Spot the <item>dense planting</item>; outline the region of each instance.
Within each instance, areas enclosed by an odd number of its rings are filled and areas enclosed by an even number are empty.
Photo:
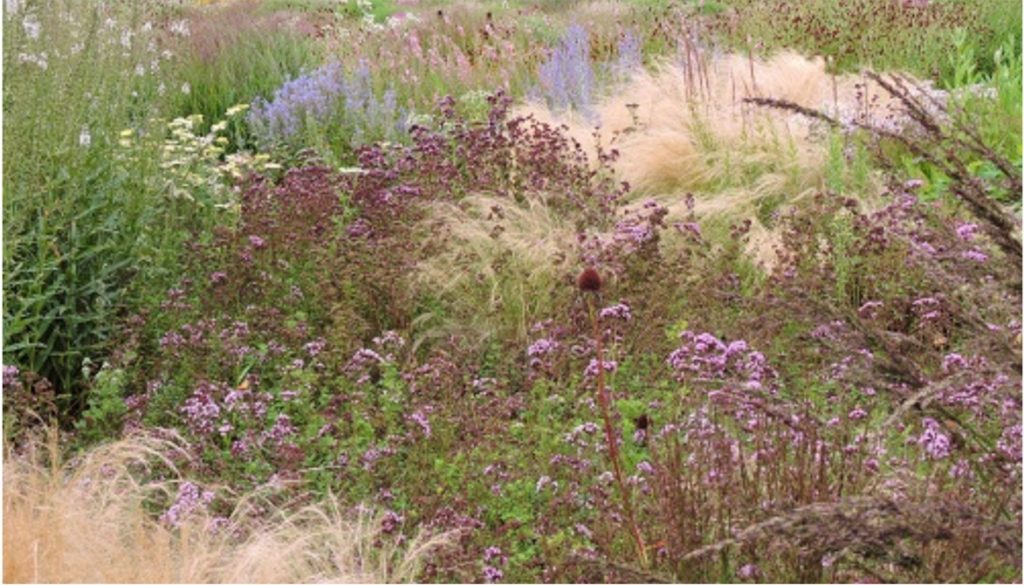
[[[59,4],[7,2],[4,17],[4,400],[5,476],[5,579],[102,580],[407,580],[452,582],[871,582],[1008,581],[1021,579],[1021,236],[1020,29],[992,15],[1013,2],[730,2],[478,4],[298,1],[99,4],[76,0]],[[110,557],[158,556],[149,574],[118,563],[86,562],[66,536],[83,530],[108,535]]]

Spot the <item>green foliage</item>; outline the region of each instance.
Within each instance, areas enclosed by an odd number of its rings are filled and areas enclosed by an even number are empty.
[[[86,442],[94,442],[115,435],[120,431],[122,420],[127,411],[124,400],[126,396],[127,376],[124,369],[111,367],[105,363],[93,380],[87,398],[87,407],[81,418],[75,425]]]
[[[187,117],[197,114],[203,116],[204,123],[196,130],[205,132],[232,106],[239,104],[251,104],[255,98],[271,99],[275,90],[285,82],[317,66],[319,59],[315,47],[304,34],[270,17],[259,19],[247,14],[239,14],[238,8],[227,8],[224,13],[211,15],[212,22],[204,22],[192,34],[192,42],[186,45],[174,71],[177,85],[172,93],[172,113],[177,116]],[[189,91],[184,92],[180,90],[186,83]],[[232,34],[224,34],[225,26]]]
[[[133,276],[152,277],[157,266],[142,259],[147,252],[167,258],[168,232],[161,232],[164,209],[139,180],[153,171],[155,158],[145,153],[127,169],[119,167],[113,153],[119,132],[126,127],[150,129],[143,115],[160,108],[156,67],[165,66],[148,43],[154,33],[140,30],[142,19],[156,17],[147,5],[125,5],[108,12],[87,1],[33,6],[20,15],[6,14],[4,21],[4,65],[8,73],[4,86],[4,361],[48,378],[56,385],[62,408],[72,414],[84,406],[81,368],[84,358],[99,359],[113,333]],[[23,24],[34,20],[37,28]]]
[[[799,3],[782,0],[732,0],[723,3],[734,9],[720,12],[712,22],[716,31],[723,33],[734,47],[747,48],[749,42],[769,51],[785,48],[796,49],[812,54],[830,57],[837,71],[853,71],[866,65],[881,70],[899,70],[938,80],[945,86],[953,85],[958,74],[956,64],[949,61],[949,53],[960,36],[978,57],[976,64],[979,71],[989,73],[997,67],[991,55],[1005,43],[1020,45],[1021,4],[1015,0],[966,0],[954,2],[933,1],[922,9],[889,0],[813,0]]]

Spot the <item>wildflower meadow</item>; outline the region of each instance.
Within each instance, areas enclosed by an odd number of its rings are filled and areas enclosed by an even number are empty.
[[[5,0],[3,7],[3,577],[5,582],[663,582],[768,583],[1019,582],[1022,578],[1022,14],[1018,0],[106,0]]]

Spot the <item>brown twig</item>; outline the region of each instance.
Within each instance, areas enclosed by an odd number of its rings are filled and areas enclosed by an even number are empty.
[[[638,555],[644,568],[648,565],[646,547],[635,518],[630,493],[625,484],[622,472],[616,434],[613,425],[610,412],[610,402],[604,380],[603,349],[597,316],[594,309],[592,295],[588,299],[588,305],[596,347],[596,363],[597,371],[596,376],[598,400],[604,423],[604,427],[609,456],[613,469],[615,479],[635,544]]]

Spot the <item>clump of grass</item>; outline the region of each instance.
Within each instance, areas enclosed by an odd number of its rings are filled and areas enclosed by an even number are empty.
[[[811,107],[824,107],[851,115],[858,109],[859,84],[864,81],[857,77],[834,78],[827,73],[823,59],[808,59],[795,53],[783,53],[766,60],[753,60],[736,54],[713,60],[702,55],[691,63],[664,64],[653,72],[638,73],[618,91],[603,100],[598,109],[601,126],[597,138],[605,144],[612,144],[622,153],[615,166],[632,186],[647,192],[719,192],[742,186],[756,199],[757,195],[785,191],[796,194],[819,185],[825,157],[814,129],[796,116],[764,116],[742,102],[747,97],[768,95]],[[594,144],[592,123],[570,117],[564,120],[573,136],[585,144]],[[543,119],[552,115],[532,107],[527,110]],[[870,105],[875,112],[884,112],[884,103]]]
[[[459,328],[480,340],[491,338],[525,340],[530,326],[551,311],[557,300],[553,295],[570,259],[567,254],[575,245],[576,231],[572,221],[546,203],[543,195],[526,195],[521,202],[492,196],[471,195],[456,203],[440,201],[432,207],[431,228],[447,235],[451,243],[440,253],[426,258],[418,267],[418,280],[438,298],[446,300],[448,325],[438,325],[443,328],[459,324]]]
[[[190,35],[179,44],[180,55],[175,72],[179,85],[187,84],[188,92],[174,91],[173,109],[176,115],[186,116],[200,114],[204,116],[204,131],[229,108],[240,103],[250,103],[257,98],[269,99],[282,84],[319,64],[318,52],[310,39],[315,32],[314,26],[299,15],[287,12],[260,13],[258,2],[241,0],[198,10],[186,20]]]
[[[380,518],[369,512],[349,513],[335,498],[294,510],[264,506],[263,521],[245,520],[245,512],[253,510],[261,499],[251,494],[234,516],[216,521],[211,513],[200,509],[174,527],[156,518],[151,509],[157,502],[169,500],[182,480],[175,462],[185,457],[185,446],[177,440],[139,436],[99,446],[62,465],[57,432],[50,432],[46,443],[34,442],[24,454],[5,456],[4,491],[4,580],[10,582],[272,582],[406,582],[414,580],[424,560],[450,537],[419,535],[401,547],[381,532]]]

